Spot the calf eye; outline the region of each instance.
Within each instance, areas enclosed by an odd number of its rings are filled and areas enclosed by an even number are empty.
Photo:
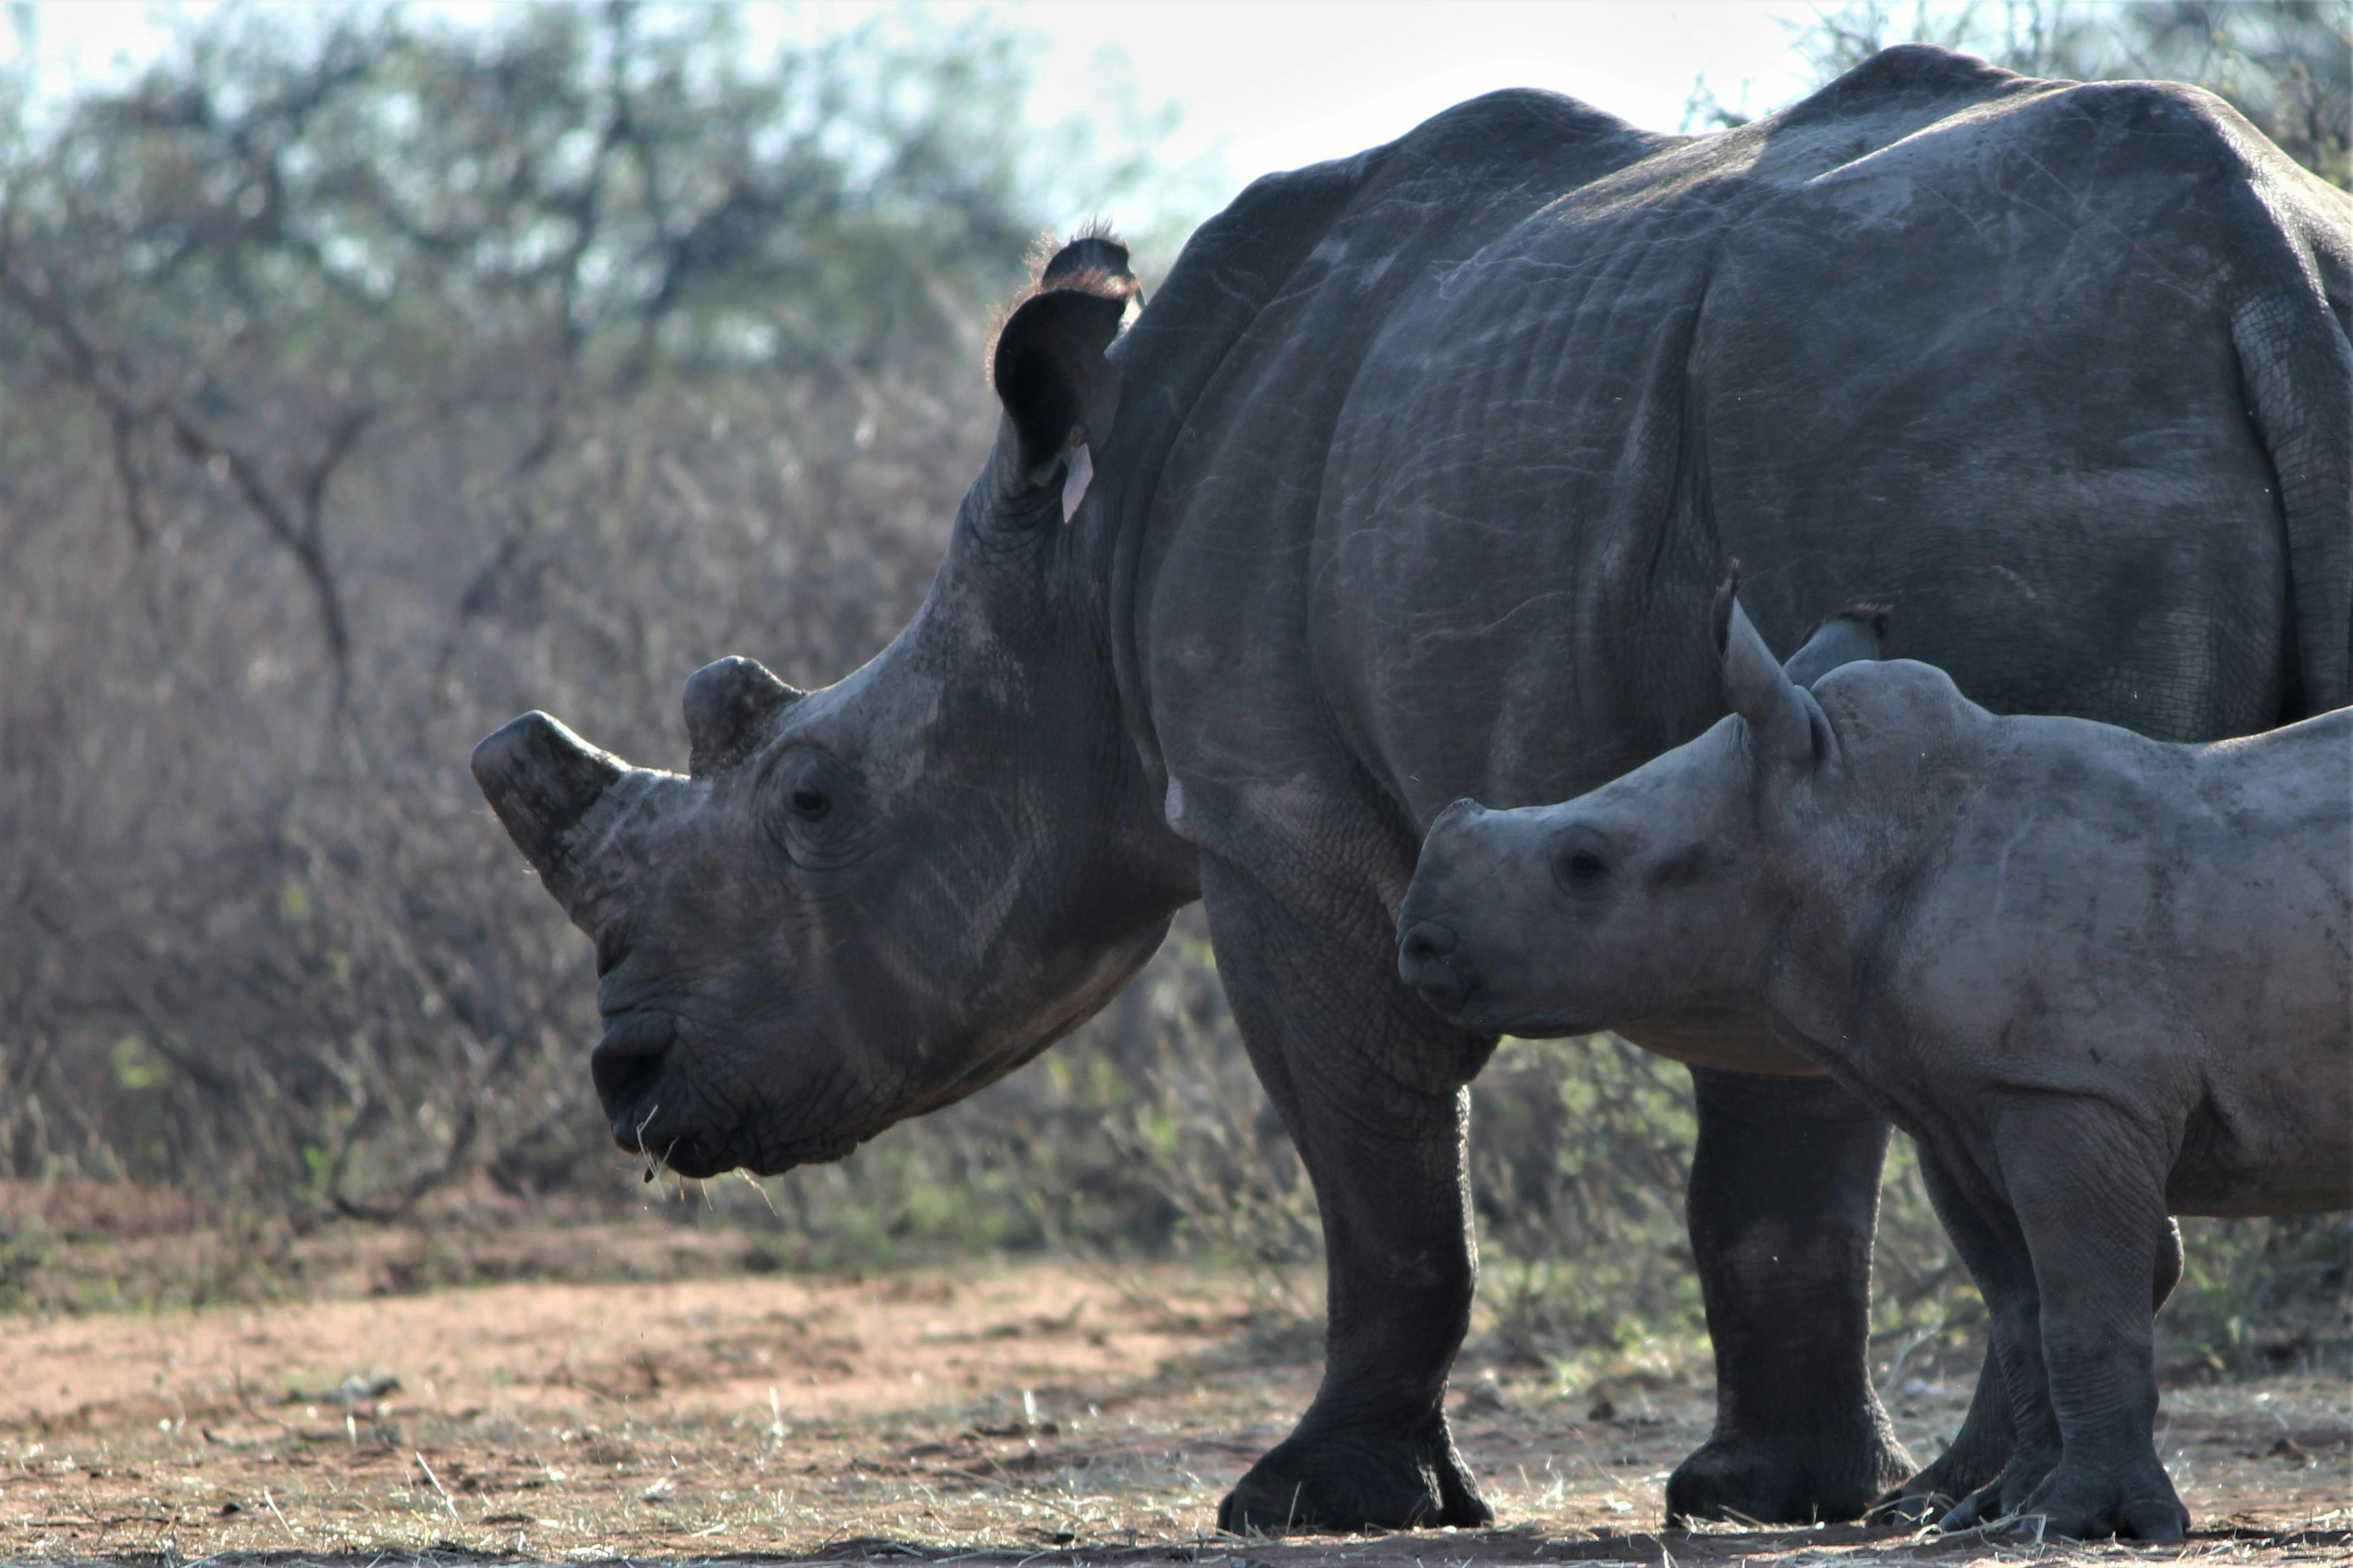
[[[831,803],[828,795],[820,791],[805,786],[793,790],[790,802],[793,811],[803,821],[814,823],[822,820],[831,809]]]
[[[1573,896],[1598,896],[1605,889],[1612,868],[1607,841],[1599,832],[1581,825],[1564,833],[1552,848],[1552,862],[1556,879],[1563,890]]]

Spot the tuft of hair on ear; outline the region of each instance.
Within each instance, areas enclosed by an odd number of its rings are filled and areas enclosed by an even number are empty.
[[[1038,287],[1068,287],[1073,279],[1087,278],[1124,280],[1126,293],[1140,292],[1130,268],[1130,247],[1113,232],[1107,221],[1099,218],[1091,221],[1057,250],[1041,245],[1048,254],[1031,265]]]
[[[1051,231],[1041,232],[1024,258],[1030,280],[1006,303],[1007,313],[1040,293],[1067,289],[1124,301],[1141,291],[1130,267],[1130,247],[1099,219],[1085,226],[1067,241],[1059,241]]]
[[[1141,284],[1129,268],[1130,249],[1101,219],[1088,223],[1068,243],[1058,242],[1052,231],[1042,231],[1026,258],[1031,275],[1030,280],[999,307],[992,321],[984,348],[984,362],[993,383],[997,343],[1006,325],[1019,308],[1040,295],[1066,290],[1126,305],[1141,297]]]
[[[1715,595],[1710,616],[1711,637],[1719,658],[1728,647],[1730,621],[1741,574],[1741,565],[1736,558],[1726,563],[1726,575]]]
[[[1858,602],[1842,608],[1815,623],[1799,641],[1801,646],[1810,642],[1826,628],[1837,623],[1846,623],[1866,629],[1875,643],[1883,643],[1892,616],[1892,605],[1878,602]]]
[[[1892,605],[1879,602],[1859,602],[1841,609],[1825,620],[1845,620],[1867,626],[1875,637],[1883,638],[1892,616]]]

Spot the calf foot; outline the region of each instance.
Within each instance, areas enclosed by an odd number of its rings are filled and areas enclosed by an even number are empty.
[[[2092,1541],[2114,1536],[2156,1543],[2175,1543],[2184,1540],[2190,1518],[2161,1466],[2152,1463],[2117,1471],[2062,1464],[2019,1507],[2024,1524],[2042,1515],[2044,1534]]]
[[[1480,1496],[1441,1416],[1419,1434],[1388,1435],[1360,1429],[1313,1431],[1306,1425],[1256,1462],[1219,1506],[1218,1526],[1227,1531],[1275,1534],[1287,1531],[1388,1530],[1443,1526],[1475,1527],[1493,1522],[1493,1510]]]
[[[1913,1460],[1881,1419],[1862,1432],[1844,1434],[1783,1434],[1774,1437],[1720,1433],[1682,1462],[1665,1488],[1669,1524],[1693,1520],[1781,1524],[1844,1521],[1861,1517],[1886,1490],[1914,1471]]]

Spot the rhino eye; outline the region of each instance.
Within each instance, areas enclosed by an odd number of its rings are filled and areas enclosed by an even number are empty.
[[[1552,857],[1556,878],[1565,891],[1576,896],[1598,894],[1607,883],[1611,868],[1607,846],[1599,832],[1581,827],[1570,830],[1554,848]]]
[[[797,748],[777,763],[774,778],[764,784],[765,805],[762,813],[766,832],[795,862],[810,870],[832,868],[856,858],[870,843],[873,826],[857,772],[836,758],[814,748]]]

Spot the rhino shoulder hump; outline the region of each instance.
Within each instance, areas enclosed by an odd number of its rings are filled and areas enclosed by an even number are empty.
[[[1915,104],[1924,101],[1970,100],[2032,80],[1971,56],[1933,45],[1904,44],[1883,49],[1774,118],[1785,128],[1856,117],[1899,104]]]

